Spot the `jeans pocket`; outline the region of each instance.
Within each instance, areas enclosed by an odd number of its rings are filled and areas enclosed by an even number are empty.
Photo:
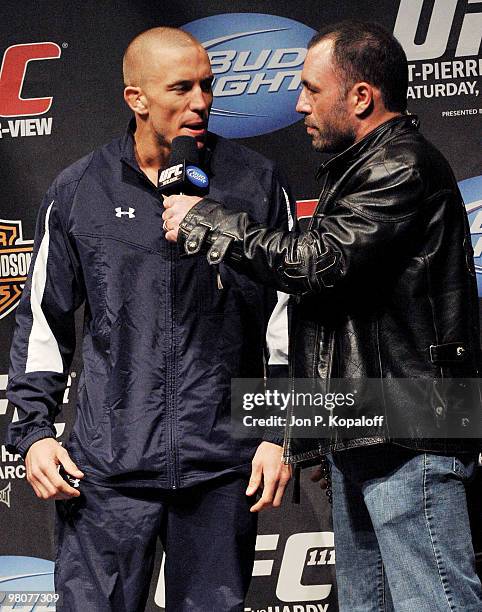
[[[470,456],[463,457],[453,456],[453,472],[460,476],[462,480],[467,481],[471,479],[475,474],[475,462],[474,458]]]

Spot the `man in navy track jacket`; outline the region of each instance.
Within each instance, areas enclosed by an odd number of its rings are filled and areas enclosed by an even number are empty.
[[[212,73],[207,53],[193,36],[173,28],[154,28],[132,40],[124,57],[125,100],[135,116],[124,136],[87,155],[62,172],[48,190],[39,214],[32,266],[17,313],[17,324],[12,347],[8,399],[18,408],[19,420],[9,427],[9,445],[25,457],[28,480],[39,498],[58,500],[56,587],[61,597],[57,610],[142,611],[148,594],[157,536],[161,537],[166,554],[166,603],[168,611],[241,611],[253,567],[257,510],[280,503],[290,472],[281,463],[281,441],[274,436],[263,441],[233,438],[230,423],[230,382],[232,377],[262,377],[265,328],[273,305],[274,293],[224,266],[215,269],[202,258],[182,258],[164,236],[160,198],[156,186],[159,169],[167,166],[173,138],[182,135],[194,137],[210,180],[210,195],[233,210],[244,211],[261,223],[286,228],[290,213],[287,189],[272,161],[206,131],[212,99]],[[81,304],[86,305],[82,351],[84,367],[79,385],[76,422],[65,449],[55,439],[54,419],[58,411],[75,346],[74,313]],[[248,496],[263,488],[262,498],[253,505]],[[59,465],[72,477],[71,485],[58,474]]]

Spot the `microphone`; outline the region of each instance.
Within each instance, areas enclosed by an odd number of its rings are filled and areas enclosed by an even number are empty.
[[[205,195],[209,187],[209,179],[207,175],[200,167],[200,155],[194,138],[190,136],[178,136],[173,139],[171,149],[168,167],[159,171],[158,178],[158,188],[160,193],[164,195],[171,195],[175,194],[184,195]]]

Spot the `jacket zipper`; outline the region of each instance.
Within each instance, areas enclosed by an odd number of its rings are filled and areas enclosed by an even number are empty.
[[[317,204],[312,217],[311,218],[308,226],[308,230],[313,229],[314,221],[315,216],[324,216],[320,214],[320,206],[325,203],[323,201],[327,189],[329,177],[329,173],[327,171],[324,176]]]
[[[288,376],[290,383],[289,391],[293,390],[295,386],[295,364],[296,336],[294,318],[293,316],[294,302],[299,302],[299,296],[292,295],[289,300],[287,308],[289,340],[288,351]],[[287,412],[287,424],[284,431],[283,452],[283,461],[290,464],[291,450],[291,428],[289,424],[291,421],[291,417],[294,411],[291,403]]]
[[[167,438],[167,466],[169,487],[176,490],[179,486],[179,478],[177,462],[176,419],[176,353],[175,330],[175,251],[176,245],[169,244],[169,285],[168,290],[170,297],[168,316],[168,320],[169,340],[168,344],[169,350],[166,361],[167,397],[167,423],[168,427]]]
[[[170,297],[167,308],[166,327],[168,334],[168,343],[169,352],[166,356],[166,405],[167,427],[167,473],[168,487],[174,490],[179,488],[179,474],[177,458],[176,419],[177,415],[176,406],[176,370],[177,364],[176,355],[175,332],[175,320],[174,316],[175,310],[175,253],[177,248],[175,244],[166,244],[168,251],[168,293]],[[141,170],[134,168],[139,174],[143,181],[152,189],[153,185],[150,179]],[[156,196],[159,196],[158,192],[155,190]]]

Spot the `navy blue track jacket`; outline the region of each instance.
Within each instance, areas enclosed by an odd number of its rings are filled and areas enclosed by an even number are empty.
[[[7,397],[18,408],[19,420],[10,426],[8,443],[23,456],[34,441],[55,436],[54,421],[59,409],[75,346],[75,310],[85,303],[85,314],[82,353],[84,366],[79,383],[76,420],[67,448],[88,479],[99,483],[160,486],[168,489],[185,486],[231,471],[248,467],[258,440],[232,438],[230,422],[230,381],[232,377],[263,377],[263,354],[266,323],[275,300],[275,293],[221,265],[222,289],[217,282],[217,269],[208,265],[203,254],[193,258],[180,257],[176,246],[165,241],[161,217],[163,210],[157,190],[139,169],[134,153],[132,131],[88,155],[63,171],[48,190],[39,213],[32,264],[17,313]],[[240,145],[210,134],[206,151],[205,168],[210,176],[210,196],[234,210],[245,211],[259,222],[286,228],[289,213],[287,187],[272,162]]]

